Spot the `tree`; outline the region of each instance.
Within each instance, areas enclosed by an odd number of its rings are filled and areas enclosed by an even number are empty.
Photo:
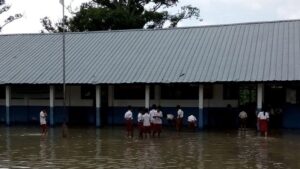
[[[3,24],[0,24],[0,32],[2,31],[3,27],[4,27],[15,20],[22,18],[23,15],[19,13],[18,14],[12,15],[9,16],[5,19]],[[5,0],[0,0],[0,15],[9,10],[11,6],[7,5],[5,5]]]
[[[65,30],[74,32],[75,31],[86,31],[109,30],[132,29],[139,29],[144,28],[149,29],[162,28],[166,22],[170,22],[170,27],[176,27],[179,21],[190,18],[194,18],[199,19],[200,11],[198,8],[190,6],[185,6],[181,8],[181,11],[175,14],[171,14],[166,10],[177,5],[179,0],[94,0],[82,4],[78,12],[70,12],[74,15],[70,18],[64,17],[65,25]],[[43,33],[44,31],[51,32],[59,32],[63,30],[63,26],[62,21],[54,24],[52,22],[47,16],[40,20],[44,28]]]

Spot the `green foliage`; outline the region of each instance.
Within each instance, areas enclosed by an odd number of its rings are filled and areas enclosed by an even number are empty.
[[[73,12],[74,16],[70,18],[65,18],[65,31],[86,31],[109,30],[131,29],[135,29],[148,28],[146,29],[162,28],[167,21],[171,22],[170,27],[176,27],[179,21],[185,19],[194,17],[199,19],[200,9],[190,6],[185,6],[181,8],[181,12],[174,14],[170,14],[166,9],[176,6],[179,0],[93,0],[87,3],[83,3],[80,7],[80,10],[77,12]],[[62,22],[53,24],[49,18],[47,16],[41,20],[45,31],[50,32],[59,32],[63,30],[63,26]]]

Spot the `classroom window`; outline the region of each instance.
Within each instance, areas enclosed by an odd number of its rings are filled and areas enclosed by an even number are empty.
[[[179,99],[185,100],[183,99],[192,100],[198,100],[199,98],[199,85],[183,84],[170,84],[168,85],[162,85],[161,88],[161,97],[162,99],[177,100],[181,100]],[[204,96],[204,99],[212,99],[213,97],[213,86],[211,85],[204,85],[203,92]]]
[[[145,98],[145,85],[119,85],[114,87],[114,99],[125,100],[144,100]],[[154,86],[150,86],[150,99],[154,99]]]
[[[234,84],[224,84],[223,87],[223,99],[226,100],[235,100],[239,98],[239,86]]]
[[[49,99],[49,86],[37,85],[32,86],[26,85],[24,86],[12,86],[11,89],[11,98],[14,99],[25,99],[23,98],[28,97],[30,99]]]
[[[95,97],[95,86],[81,86],[81,99],[94,99]]]
[[[63,86],[61,85],[57,86],[54,87],[54,94],[55,92],[54,96],[55,94],[55,99],[63,99]]]
[[[5,86],[0,86],[0,99],[5,99]]]

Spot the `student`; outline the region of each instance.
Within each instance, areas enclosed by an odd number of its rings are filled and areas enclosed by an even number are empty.
[[[247,117],[248,117],[246,112],[242,109],[240,110],[242,110],[239,114],[240,125],[240,129],[245,130],[246,128],[247,121]]]
[[[162,120],[163,114],[161,110],[161,108],[162,107],[158,106],[157,110],[154,115],[154,122],[153,120],[154,125],[154,129],[152,137],[153,136],[154,138],[156,133],[157,133],[159,138],[160,136],[160,134],[162,130]]]
[[[46,135],[47,133],[47,123],[46,122],[47,114],[45,109],[43,109],[40,113],[40,121],[41,131],[42,135]]]
[[[197,120],[195,116],[194,115],[190,115],[190,117],[189,115],[187,120],[189,124],[189,128],[190,128],[194,131],[195,131],[197,124]]]
[[[139,133],[139,138],[143,138],[143,116],[144,112],[142,108],[140,108],[139,111],[137,118]]]
[[[269,117],[269,113],[265,111],[260,111],[257,117],[259,126],[259,129],[262,135],[264,135],[266,138],[268,135],[268,127]]]
[[[132,138],[133,136],[133,126],[132,122],[133,118],[131,106],[128,106],[128,110],[126,112],[124,116],[126,127],[127,133],[127,137]]]
[[[149,113],[150,117],[151,127],[152,132],[154,135],[154,114],[156,114],[157,110],[156,106],[157,105],[153,104],[151,109]]]
[[[183,122],[184,113],[181,108],[180,105],[177,105],[177,112],[176,125],[176,129],[177,131],[181,131]]]
[[[169,126],[174,126],[174,115],[172,114],[167,114],[167,119]]]
[[[145,137],[146,139],[148,134],[150,138],[151,130],[150,115],[148,112],[148,109],[145,109],[143,117],[143,132],[145,135]]]

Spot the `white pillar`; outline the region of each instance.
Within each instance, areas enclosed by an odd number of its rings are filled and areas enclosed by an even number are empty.
[[[203,112],[203,108],[204,94],[203,85],[201,84],[199,85],[199,89],[198,93],[199,91],[198,97],[199,95],[198,104],[199,111],[198,120],[198,125],[200,129],[203,129],[204,125]]]
[[[259,112],[262,108],[263,100],[263,84],[258,84],[257,87],[257,109]]]
[[[50,101],[49,99],[50,103],[49,103],[50,105],[50,126],[53,126],[54,124],[54,106],[55,94],[55,90],[54,86],[50,86],[50,91],[49,96],[50,94]]]
[[[96,88],[96,127],[100,127],[101,123],[100,109],[101,107],[101,86],[97,85]]]
[[[146,85],[145,88],[145,107],[148,108],[150,107],[150,85]]]
[[[155,97],[154,95],[155,99],[155,103],[158,105],[160,105],[161,93],[161,89],[160,85],[155,85],[155,89],[154,87],[155,93]]]
[[[11,94],[11,90],[10,86],[6,86],[5,94],[6,98],[6,125],[10,125],[10,108]]]
[[[114,95],[114,86],[110,86],[112,85],[108,86],[108,105],[109,107],[113,107]]]

